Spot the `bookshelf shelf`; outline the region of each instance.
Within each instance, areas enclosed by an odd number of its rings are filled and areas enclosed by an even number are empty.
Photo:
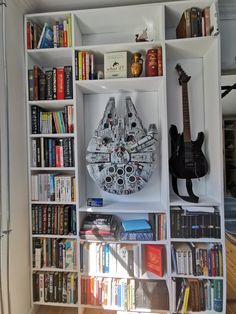
[[[112,243],[129,244],[154,244],[167,245],[168,243],[168,241],[164,240],[148,241],[129,241],[113,240],[107,241],[109,240],[104,241],[97,239],[99,240],[93,240],[81,239],[80,237],[80,242],[97,243],[101,243],[101,241],[104,242],[108,243]]]
[[[58,235],[54,234],[32,234],[32,238],[54,238],[69,239],[77,239],[77,236],[75,235],[62,235],[56,234]]]
[[[34,171],[57,171],[68,172],[75,171],[75,167],[31,167],[31,169],[29,170]]]
[[[114,79],[92,80],[86,80],[76,81],[76,85],[80,88],[80,91],[84,94],[102,94],[118,92],[146,92],[155,91],[159,89],[163,86],[163,77],[141,77],[137,78]]]
[[[70,208],[76,222],[76,230],[71,227],[68,235],[60,235],[61,229],[52,229],[58,234],[39,234],[31,233],[31,242],[55,242],[76,241],[77,269],[72,272],[76,277],[78,288],[75,292],[78,300],[76,304],[45,302],[32,302],[36,305],[48,305],[77,308],[79,314],[82,309],[114,310],[122,312],[175,313],[178,300],[181,290],[173,279],[179,283],[198,278],[198,283],[223,283],[222,294],[222,313],[226,313],[226,277],[179,275],[172,272],[178,270],[172,267],[172,253],[179,248],[194,242],[199,250],[222,249],[223,271],[217,274],[226,274],[224,235],[223,164],[221,136],[221,124],[219,50],[219,35],[176,39],[176,28],[185,10],[195,7],[204,10],[208,6],[213,10],[217,4],[217,0],[190,0],[172,2],[92,9],[32,14],[25,16],[25,31],[29,22],[43,26],[45,22],[51,25],[71,17],[71,44],[67,47],[43,49],[27,49],[27,35],[25,44],[26,74],[26,93],[30,99],[38,99],[32,93],[32,85],[28,84],[28,75],[32,75],[33,65],[38,65],[43,70],[71,66],[73,99],[26,101],[28,136],[28,158],[29,190],[44,174],[50,179],[56,175],[75,177],[72,194],[77,196],[75,202],[31,201],[38,198],[34,189],[29,201],[31,232],[38,232],[42,231],[33,219],[38,219],[39,208],[46,208],[45,221],[53,222],[60,218],[64,225],[64,211]],[[109,98],[114,96],[117,112],[123,115],[126,96],[131,96],[144,127],[154,122],[158,128],[157,153],[157,166],[150,180],[141,191],[128,195],[119,195],[103,192],[89,176],[86,165],[86,157],[88,144],[103,115]],[[191,78],[188,85],[191,128],[191,139],[195,140],[199,132],[203,131],[205,136],[202,148],[209,165],[209,170],[206,176],[193,180],[193,190],[199,197],[199,203],[191,203],[183,200],[174,193],[169,172],[169,159],[171,155],[171,141],[169,131],[171,124],[177,125],[178,132],[182,133],[183,123],[181,89],[175,68],[178,62]],[[121,285],[121,281],[134,284],[132,294],[138,296],[138,286],[144,282],[151,282],[150,289],[158,289],[158,284],[164,285],[167,292],[163,295],[164,289],[160,288],[154,293],[169,304],[165,310],[152,309],[156,306],[126,311],[116,306],[98,306],[85,303],[82,281],[86,278],[95,278],[106,283],[114,278],[114,289]],[[84,220],[89,215],[101,214],[118,216],[119,220],[145,219],[150,221],[155,237],[163,240],[141,241],[128,241],[112,240],[105,240],[101,238],[94,240],[80,238]],[[180,234],[171,232],[171,211],[181,207],[187,211],[197,212],[196,208],[205,213],[213,207],[212,213],[216,213],[215,218],[220,216],[221,238],[170,238]],[[138,272],[125,273],[119,277],[113,268],[111,273],[97,273],[101,268],[80,268],[81,258],[84,264],[88,257],[81,254],[94,254],[93,248],[103,250],[106,244],[109,249],[109,259],[117,258],[118,249],[126,247],[137,260]],[[95,75],[101,70],[104,74],[104,54],[111,52],[127,52],[127,77],[114,79],[76,80],[81,69],[78,52],[85,56],[82,61],[86,62],[86,56],[93,55]],[[46,129],[33,127],[32,118],[32,110],[41,111],[34,105],[42,108],[42,113],[58,111],[59,124],[63,122],[63,115],[68,114],[66,106],[73,111],[72,133],[54,133],[53,127],[48,134]],[[43,154],[45,145],[49,153],[49,144],[58,145],[58,140],[64,143],[67,138],[69,143],[73,143],[73,163],[65,163],[74,167],[31,167],[37,165],[55,165],[55,163],[45,163],[36,154]],[[147,246],[163,250],[164,276],[160,277],[149,271],[145,261]],[[146,64],[147,50],[162,47],[162,76],[146,77]],[[131,76],[132,55],[139,51],[143,60],[143,70],[141,76],[135,78]],[[68,272],[68,269],[46,268],[31,268],[32,278],[35,273],[60,272]],[[88,206],[87,198],[103,198],[103,207]],[[141,35],[146,29],[148,41],[135,42],[136,34]],[[183,179],[179,184],[180,194],[185,194],[186,189]],[[132,261],[126,255],[127,261],[126,268],[131,267]],[[103,256],[100,251],[96,251],[96,258]],[[193,313],[215,313],[213,310]],[[139,274],[134,278],[124,274]],[[56,98],[54,84],[54,96],[45,98]],[[87,262],[94,261],[90,255]],[[44,134],[33,134],[43,130]],[[111,248],[116,250],[112,257]],[[42,196],[45,199],[56,199]],[[201,225],[202,235],[204,230]],[[148,299],[148,295],[142,296]]]
[[[172,274],[172,277],[175,278],[184,278],[197,279],[201,279],[216,280],[222,280],[225,278],[221,276],[200,276],[186,275],[182,275]]]
[[[47,138],[64,138],[73,137],[71,138],[75,137],[75,134],[73,133],[52,133],[50,134],[31,134],[30,137],[33,138],[42,138],[40,137]]]
[[[135,211],[139,213],[148,213],[146,212],[153,213],[151,212],[158,213],[165,213],[166,209],[165,211],[166,206],[160,202],[148,202],[148,201],[144,203],[140,202],[139,203],[133,202],[122,202],[118,203],[114,202],[110,202],[106,201],[102,207],[98,207],[82,206],[79,209],[80,212],[95,212],[93,213],[100,212],[105,212],[109,213],[116,212],[125,212],[129,213]]]
[[[64,202],[48,201],[31,201],[31,204],[37,204],[35,205],[39,204],[54,205],[76,205],[76,202]]]
[[[58,268],[52,267],[44,267],[40,268],[32,268],[33,271],[48,272],[62,272],[77,273],[77,270],[71,269]]]
[[[49,302],[33,302],[33,304],[38,305],[50,306],[63,307],[78,307],[78,304],[65,303]]]

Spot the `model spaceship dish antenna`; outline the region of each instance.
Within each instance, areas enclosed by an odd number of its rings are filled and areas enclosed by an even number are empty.
[[[86,157],[88,163],[87,168],[89,173],[92,178],[101,189],[112,194],[125,195],[131,194],[141,190],[149,180],[153,173],[156,165],[157,133],[157,129],[155,124],[150,124],[148,131],[144,129],[142,122],[138,115],[134,105],[130,97],[126,97],[126,113],[124,118],[117,115],[115,107],[115,99],[110,97],[105,109],[104,114],[88,145],[87,149],[88,153]]]

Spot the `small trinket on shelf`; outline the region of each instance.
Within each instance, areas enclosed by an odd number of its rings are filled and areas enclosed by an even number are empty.
[[[143,66],[143,59],[141,57],[141,53],[137,52],[135,52],[132,57],[131,71],[131,75],[134,77],[138,77],[142,74]]]

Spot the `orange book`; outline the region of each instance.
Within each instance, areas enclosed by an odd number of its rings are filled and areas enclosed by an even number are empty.
[[[165,247],[162,245],[147,244],[144,246],[145,256],[145,263],[146,271],[152,272],[153,273],[158,276],[163,277],[164,273],[164,261]]]

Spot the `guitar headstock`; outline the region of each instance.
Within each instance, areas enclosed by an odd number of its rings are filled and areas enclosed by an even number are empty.
[[[189,76],[185,73],[180,64],[177,64],[175,68],[177,71],[179,75],[179,84],[182,85],[182,83],[186,83],[190,80],[191,76]]]

